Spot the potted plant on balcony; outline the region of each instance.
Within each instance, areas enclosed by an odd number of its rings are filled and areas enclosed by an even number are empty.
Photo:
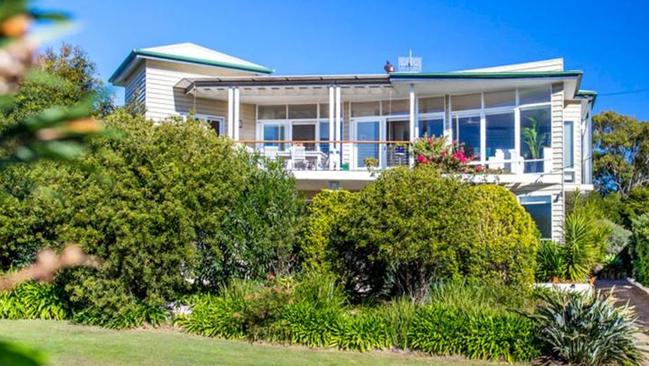
[[[543,158],[542,153],[545,146],[549,145],[550,134],[548,132],[542,133],[538,119],[536,117],[528,116],[527,119],[531,122],[531,126],[522,128],[523,139],[527,148],[528,154],[526,154],[525,158],[535,160]],[[531,163],[535,172],[544,170],[539,168],[539,164],[542,169],[543,162],[535,161]]]
[[[374,176],[378,167],[379,161],[374,157],[369,156],[371,157],[367,157],[363,160],[366,167],[371,176]]]

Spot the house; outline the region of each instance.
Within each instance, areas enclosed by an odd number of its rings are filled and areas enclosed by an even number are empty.
[[[357,190],[376,178],[365,165],[371,162],[381,169],[414,163],[407,144],[422,136],[444,136],[463,144],[475,158],[474,162],[499,173],[466,178],[506,185],[516,195],[535,220],[544,238],[561,240],[565,206],[565,191],[592,190],[591,129],[591,112],[597,93],[580,89],[582,71],[564,70],[563,58],[488,68],[449,72],[399,72],[353,75],[273,75],[273,69],[190,43],[165,46],[133,50],[110,78],[112,84],[125,87],[125,100],[144,109],[147,117],[156,121],[171,116],[191,114],[208,122],[218,134],[225,135],[274,159],[285,159],[296,178],[298,189],[310,193],[329,187]]]

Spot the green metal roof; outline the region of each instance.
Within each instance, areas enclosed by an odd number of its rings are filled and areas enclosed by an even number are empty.
[[[126,69],[131,62],[139,56],[174,61],[190,63],[199,65],[219,67],[237,70],[260,73],[269,74],[273,72],[273,70],[267,67],[252,65],[245,65],[220,61],[216,61],[199,58],[175,55],[141,49],[134,49],[120,65],[117,70],[113,73],[109,79],[109,82],[113,83]]]
[[[576,96],[584,97],[588,97],[592,98],[592,104],[594,107],[595,102],[597,98],[598,94],[596,91],[590,90],[578,90],[576,94]]]
[[[391,79],[505,79],[528,78],[540,78],[563,77],[581,77],[583,72],[579,70],[571,70],[567,71],[556,71],[512,72],[444,72],[422,73],[413,73],[397,72],[389,74]]]

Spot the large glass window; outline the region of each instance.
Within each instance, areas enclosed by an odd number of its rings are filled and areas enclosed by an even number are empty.
[[[541,237],[545,239],[550,239],[552,236],[552,200],[551,196],[533,196],[529,197],[521,197],[520,200],[522,205],[534,220],[541,234]]]
[[[304,141],[314,141],[316,138],[316,124],[293,124],[292,129],[292,140],[297,142]],[[315,143],[311,142],[304,143],[305,149],[311,151],[315,150]]]
[[[419,137],[425,137],[423,136],[434,137],[439,137],[443,136],[444,130],[444,120],[441,118],[429,118],[425,119],[421,119],[419,122]]]
[[[420,98],[418,103],[419,107],[419,113],[429,113],[444,112],[445,108],[444,107],[444,97],[431,97],[427,98]]]
[[[382,115],[400,115],[409,114],[409,99],[403,100],[388,100],[382,102]]]
[[[506,90],[508,91],[489,92],[484,94],[485,108],[500,107],[515,106],[515,90]]]
[[[451,97],[451,105],[453,111],[481,109],[481,94],[477,94],[459,95]]]
[[[365,160],[368,158],[380,159],[379,150],[379,145],[372,141],[378,141],[380,137],[380,127],[381,123],[377,121],[364,121],[362,122],[357,122],[356,127],[356,136],[358,141],[368,141],[371,143],[361,143],[357,144],[357,159],[356,163],[357,167],[365,167]]]
[[[329,123],[327,122],[319,122],[320,141],[328,141],[329,139]],[[329,143],[320,143],[320,151],[324,153],[329,153],[330,150]]]
[[[519,105],[529,104],[542,103],[550,102],[551,98],[551,91],[550,86],[540,86],[542,87],[527,88],[523,88],[519,89]]]
[[[275,143],[270,141],[279,141],[286,140],[286,126],[278,124],[265,124],[263,131],[263,140],[265,141],[264,146],[277,146],[281,150],[285,150],[286,146],[283,142],[279,143]]]
[[[381,112],[380,102],[352,102],[351,105],[351,117],[374,116],[379,116]]]
[[[544,172],[544,159],[549,158],[545,156],[544,149],[551,146],[551,108],[548,106],[539,108],[527,109],[521,109],[521,122],[521,154],[525,160],[525,172],[534,173]]]
[[[480,116],[460,117],[456,116],[454,122],[454,139],[464,147],[464,151],[466,155],[472,158],[479,159],[480,157]]]
[[[563,156],[564,174],[564,178],[566,182],[573,182],[575,177],[575,170],[574,147],[574,122],[570,121],[564,121],[564,135]]]
[[[286,105],[260,105],[258,108],[258,119],[286,119]]]
[[[513,112],[509,113],[486,115],[486,152],[487,158],[499,156],[503,159],[507,156],[510,150],[515,148],[515,117]]]
[[[304,119],[317,118],[317,104],[297,104],[295,105],[288,105],[288,119]]]

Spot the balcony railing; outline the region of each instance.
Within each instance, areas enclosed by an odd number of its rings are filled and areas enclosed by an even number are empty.
[[[244,140],[238,142],[245,146],[251,151],[255,151],[272,160],[282,161],[288,170],[325,171],[368,170],[384,169],[397,166],[407,166],[412,164],[410,146],[409,141],[339,141],[305,140]],[[537,174],[550,173],[552,169],[552,148],[546,146],[543,150],[543,158],[525,158],[516,155],[515,150],[502,151],[498,150],[485,161],[469,161],[469,165],[481,166],[485,172],[496,174]]]

